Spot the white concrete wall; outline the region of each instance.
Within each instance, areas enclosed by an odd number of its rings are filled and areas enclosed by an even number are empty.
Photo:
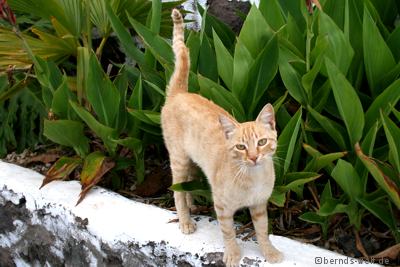
[[[76,181],[55,181],[38,190],[44,176],[30,170],[0,161],[0,214],[7,212],[7,208],[26,210],[30,213],[29,218],[19,211],[20,217],[5,225],[14,229],[5,232],[0,230],[0,249],[6,249],[12,252],[12,259],[19,266],[29,266],[29,244],[23,243],[23,239],[30,235],[28,229],[41,233],[48,238],[40,242],[45,244],[44,254],[49,253],[55,263],[78,262],[82,257],[91,266],[107,266],[107,263],[113,260],[121,265],[128,266],[134,263],[140,266],[208,266],[215,260],[220,264],[223,248],[222,236],[216,221],[208,217],[195,216],[198,227],[193,235],[182,235],[177,224],[169,222],[177,217],[174,212],[136,202],[99,187],[92,189],[80,205],[75,206],[80,190],[80,184]],[[305,244],[280,236],[271,236],[272,243],[284,253],[284,261],[273,266],[294,266],[298,267],[321,266],[315,262],[321,259],[336,262],[328,266],[341,266],[341,262],[355,260],[311,245]],[[243,256],[242,263],[246,266],[269,266],[262,257],[255,241],[239,241]],[[75,243],[79,251],[73,252]]]

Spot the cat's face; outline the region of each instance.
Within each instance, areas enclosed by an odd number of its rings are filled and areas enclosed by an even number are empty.
[[[220,121],[225,134],[232,157],[242,165],[249,166],[249,167],[261,165],[265,159],[271,158],[275,153],[277,146],[277,133],[275,129],[275,123],[273,107],[269,104],[267,104],[260,113],[255,121],[243,123],[239,124],[225,117],[221,117]]]

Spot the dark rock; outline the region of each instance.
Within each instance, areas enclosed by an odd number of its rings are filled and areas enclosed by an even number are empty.
[[[14,231],[16,227],[15,226],[13,222],[17,219],[23,221],[21,222],[26,222],[29,218],[29,213],[26,209],[25,206],[25,202],[26,202],[25,198],[21,198],[18,205],[16,205],[10,201],[6,201],[4,206],[0,208],[0,234],[2,234]]]
[[[219,19],[231,28],[234,32],[239,33],[243,23],[242,17],[238,16],[238,12],[246,15],[249,11],[251,6],[249,2],[236,1],[218,0],[208,0],[207,3],[209,5],[208,12],[213,15]]]
[[[11,251],[7,248],[4,248],[0,247],[0,266],[5,267],[14,267],[16,266],[11,255]]]

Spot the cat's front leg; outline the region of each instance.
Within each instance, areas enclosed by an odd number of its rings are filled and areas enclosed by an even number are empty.
[[[236,232],[234,227],[234,223],[233,219],[234,211],[225,208],[217,203],[214,204],[214,205],[217,216],[218,221],[223,235],[224,247],[225,245],[223,260],[227,267],[234,267],[238,266],[241,258],[241,252],[239,247],[236,241]]]
[[[256,232],[258,242],[260,246],[262,252],[267,261],[271,263],[277,263],[283,261],[283,254],[272,245],[268,237],[268,218],[267,213],[266,204],[261,204],[263,205],[258,205],[250,207],[250,211],[252,219]]]

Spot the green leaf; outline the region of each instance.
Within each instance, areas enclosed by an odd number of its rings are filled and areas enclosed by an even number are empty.
[[[173,64],[174,60],[174,55],[171,46],[167,42],[167,41],[162,38],[143,25],[132,18],[128,14],[128,19],[130,23],[145,43],[147,50],[148,48],[161,64]]]
[[[308,99],[307,94],[302,86],[300,74],[296,70],[290,63],[292,60],[292,56],[286,48],[280,47],[279,54],[279,61],[278,59],[279,67],[279,71],[283,82],[290,94],[295,100],[303,105],[307,105]]]
[[[159,112],[144,110],[142,110],[128,109],[129,114],[130,114],[139,120],[148,124],[155,126],[160,126],[161,122],[160,114]]]
[[[354,53],[351,45],[349,40],[345,36],[343,32],[328,15],[323,12],[319,13],[319,34],[316,43],[317,47],[321,37],[322,38],[326,38],[327,45],[329,46],[323,50],[323,54],[335,63],[335,64],[342,73],[346,74],[350,66]]]
[[[323,233],[324,238],[326,238],[327,233],[329,225],[329,218],[325,216],[322,216],[318,214],[315,212],[306,212],[299,216],[299,220],[300,219],[307,222],[314,223],[321,225],[321,229]]]
[[[198,63],[198,72],[202,75],[214,81],[218,81],[218,74],[216,56],[214,51],[211,47],[210,41],[209,40],[207,36],[203,36],[203,38],[201,44]]]
[[[338,144],[341,149],[345,150],[346,148],[346,142],[344,138],[345,133],[345,129],[339,124],[334,121],[327,118],[316,111],[309,106],[308,105],[308,110],[311,115],[320,125],[331,138]]]
[[[364,190],[364,183],[356,171],[350,163],[346,161],[339,159],[338,162],[332,172],[331,175],[343,190],[347,194],[350,199],[354,199],[363,196]]]
[[[387,115],[384,115],[381,111],[381,117],[386,137],[388,141],[389,147],[389,158],[393,160],[394,165],[397,170],[398,173],[400,173],[400,131],[399,126],[394,123]]]
[[[331,173],[333,169],[333,161],[343,157],[348,153],[346,152],[339,152],[326,154],[324,155],[310,146],[306,144],[302,144],[305,149],[313,158],[306,166],[304,170],[305,171],[310,171],[317,172],[324,168],[326,168],[329,173]]]
[[[247,16],[240,33],[239,36],[240,41],[246,46],[248,50],[251,54],[253,58],[256,58],[263,49],[268,41],[273,37],[273,31],[267,23],[264,18],[259,9],[254,5],[253,5],[250,10]]]
[[[68,116],[70,113],[70,107],[68,103],[69,98],[70,99],[74,99],[74,95],[69,89],[67,85],[67,78],[68,77],[64,76],[63,81],[59,87],[55,91],[53,96],[52,105],[51,105],[53,113],[55,114],[57,118],[65,119],[69,118]]]
[[[254,60],[252,56],[249,51],[241,40],[237,38],[234,55],[233,64],[232,91],[237,98],[243,103],[247,99],[246,88],[247,88],[250,71],[250,68],[253,64]]]
[[[53,121],[49,120],[44,120],[44,135],[52,141],[59,144],[66,146],[72,147],[79,156],[84,157],[88,153],[89,149],[89,141],[84,134],[83,130],[84,128],[83,124],[79,122],[70,120],[57,120]]]
[[[392,216],[393,212],[391,208],[390,207],[390,203],[379,203],[382,201],[369,201],[365,199],[361,198],[358,198],[357,201],[376,217],[378,218],[388,226],[391,230],[393,234],[399,238],[400,236],[399,230],[397,226],[396,219]]]
[[[187,182],[180,183],[176,183],[169,187],[170,190],[180,192],[190,192],[191,194],[200,196],[205,197],[208,201],[212,201],[212,199],[211,190],[209,185],[206,181],[200,180],[196,180]]]
[[[239,121],[245,121],[245,114],[242,105],[234,95],[220,85],[205,77],[204,77],[199,74],[198,79],[200,87],[200,93],[213,101],[218,105],[223,108],[230,113]]]
[[[321,175],[317,173],[313,172],[293,172],[289,173],[285,173],[285,180],[287,184],[282,187],[286,190],[292,190],[298,187],[316,179],[320,177]]]
[[[345,123],[352,147],[360,140],[362,136],[364,125],[364,112],[360,100],[357,95],[354,89],[337,67],[327,58],[325,58],[325,63],[337,106],[340,114]]]
[[[232,56],[226,48],[214,30],[213,31],[213,36],[215,51],[217,62],[218,71],[219,75],[222,79],[228,88],[228,89],[232,90],[233,67],[233,60]]]
[[[194,31],[190,31],[189,35],[186,41],[186,45],[188,48],[190,52],[190,59],[191,71],[193,72],[197,72],[198,62],[199,55],[201,42],[200,39],[200,35],[199,33]]]
[[[268,24],[276,31],[280,29],[284,24],[285,26],[285,19],[281,9],[280,5],[277,0],[262,0],[264,1],[260,1],[259,8],[259,9],[263,15]]]
[[[301,120],[302,111],[300,108],[296,113],[290,120],[278,138],[278,148],[276,153],[276,157],[280,160],[284,160],[283,167],[279,164],[275,165],[277,175],[277,179],[278,183],[283,181],[279,181],[288,170],[291,162],[299,131],[302,118]]]
[[[125,52],[128,56],[136,61],[140,64],[144,64],[144,55],[136,46],[132,44],[132,39],[128,31],[124,26],[121,21],[120,21],[111,7],[111,5],[109,1],[105,1],[107,13],[114,31],[121,42],[122,47],[123,47]]]
[[[278,61],[279,53],[277,36],[275,34],[270,40],[256,59],[250,69],[249,74],[248,91],[253,92],[253,96],[250,103],[247,104],[250,105],[249,113],[252,115],[268,87],[271,82],[276,75],[278,68]]]
[[[381,80],[383,76],[391,71],[395,66],[395,61],[390,49],[381,35],[377,26],[373,19],[368,11],[367,7],[364,7],[363,26],[363,41],[364,57],[365,69],[368,81],[371,91],[374,96],[378,95],[382,90],[381,85]]]
[[[139,78],[136,83],[128,102],[128,107],[133,109],[137,109],[141,110],[143,107],[143,95],[142,78],[140,75]]]
[[[365,131],[371,128],[379,119],[380,111],[387,115],[390,111],[393,105],[394,107],[400,99],[400,78],[394,82],[388,87],[378,96],[377,96],[369,107],[365,114]]]
[[[143,141],[139,139],[132,137],[126,137],[128,138],[113,140],[113,141],[121,145],[130,149],[136,153],[141,153],[143,149]]]
[[[101,123],[109,127],[115,127],[116,119],[119,111],[120,95],[114,85],[104,73],[94,53],[85,48],[78,48],[78,57],[82,57],[83,69],[77,69],[80,71],[86,76],[84,80],[84,86],[86,93],[87,99],[92,106]]]
[[[102,124],[95,119],[87,110],[80,106],[76,103],[70,100],[69,102],[72,107],[74,110],[78,115],[96,135],[101,138],[105,146],[110,154],[113,155],[115,154],[116,148],[117,145],[111,140],[116,139],[117,133],[115,129],[109,127]]]
[[[284,205],[286,201],[286,192],[282,192],[274,188],[274,189],[268,201],[279,207],[284,207]]]
[[[109,159],[100,151],[97,151],[90,154],[85,158],[82,170],[80,179],[82,186],[82,190],[80,194],[79,199],[76,204],[77,205],[82,201],[90,189],[99,182],[104,175],[106,173],[115,166],[115,163]]]

